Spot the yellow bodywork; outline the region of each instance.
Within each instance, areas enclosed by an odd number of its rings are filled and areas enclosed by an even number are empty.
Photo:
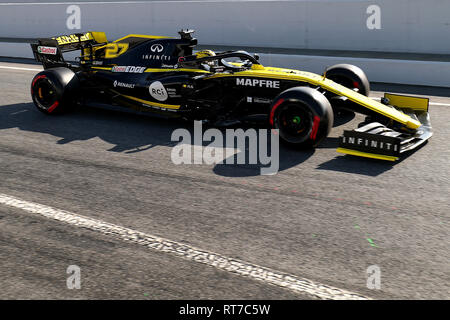
[[[64,35],[51,38],[57,41],[58,45],[63,45],[81,42],[86,41],[93,39],[92,33],[90,32],[88,32],[79,37],[78,36],[74,34],[68,35]]]
[[[411,109],[417,111],[423,111],[427,112],[428,111],[429,103],[429,99],[427,98],[416,97],[400,95],[396,94],[384,93],[384,97],[389,99],[390,104],[400,108],[404,108]]]
[[[135,101],[152,106],[153,106],[165,109],[172,109],[177,110],[182,106],[178,105],[172,105],[159,103],[142,99],[131,96],[126,95],[122,95],[122,96]]]
[[[321,87],[326,90],[341,96],[345,96],[350,100],[402,124],[411,129],[416,129],[420,127],[421,123],[402,112],[392,107],[388,106],[332,81],[322,76],[309,72],[273,67],[265,67],[259,64],[254,64],[250,70],[232,73],[211,73],[211,76],[206,78],[235,77],[258,77],[289,80],[305,82]],[[395,105],[401,108],[405,105],[414,110],[423,110],[428,109],[428,100],[425,107],[424,99],[407,97],[401,97],[397,95],[386,95],[390,100],[392,105]],[[122,48],[116,47],[118,42],[128,38],[137,37],[151,39],[156,39],[169,38],[171,37],[147,35],[130,34],[113,42],[112,46],[108,52],[112,58],[126,52],[127,48]],[[106,37],[104,33],[96,32],[90,32],[83,35],[87,39],[92,38],[102,41],[106,41]],[[194,72],[209,73],[206,71],[197,69],[195,71],[191,69],[182,68],[178,69],[170,69],[170,71],[190,71]],[[149,68],[145,72],[168,72],[169,69]],[[58,41],[74,41],[74,39],[66,39],[59,36]]]
[[[399,159],[399,157],[384,155],[371,153],[355,150],[340,147],[336,149],[337,152],[345,154],[370,158],[384,160],[391,161],[395,161]]]
[[[278,79],[306,82],[323,88],[338,95],[347,97],[348,99],[398,122],[412,129],[416,129],[420,127],[421,123],[402,112],[392,107],[383,104],[377,101],[356,92],[322,76],[309,72],[287,69],[271,67],[264,67],[261,65],[253,65],[252,69],[233,73],[211,73],[207,71],[199,69],[180,68],[176,69],[158,68],[147,68],[144,72],[184,72],[208,73],[212,74],[205,79],[210,79],[228,77],[254,77]],[[401,100],[407,103],[413,102],[412,107],[417,109],[424,108],[423,103],[416,100]],[[111,67],[93,67],[93,69],[106,70],[111,70]],[[406,99],[409,97],[402,97]]]
[[[171,39],[172,37],[161,36],[149,35],[134,34],[131,34],[127,35],[112,42],[118,42],[124,40],[128,38],[137,38],[154,39]]]
[[[232,73],[213,73],[205,79],[209,79],[227,77],[254,77],[278,79],[306,82],[315,86],[319,86],[326,90],[334,93],[340,96],[344,96],[356,103],[396,121],[411,129],[416,129],[420,127],[421,123],[402,112],[392,107],[383,104],[377,101],[363,95],[351,89],[345,87],[327,78],[310,72],[288,69],[272,67],[265,67],[259,64],[254,64],[251,69]],[[183,71],[203,73],[209,73],[208,71],[197,69],[181,68],[177,69],[149,68],[144,72],[160,72]],[[107,45],[117,45],[117,42],[133,37],[139,37],[153,39],[167,38],[169,37],[130,34]],[[408,103],[413,102],[412,106],[418,109],[423,107],[423,102],[416,100],[403,100]],[[118,55],[125,52],[127,48],[118,48],[113,52],[109,54]],[[102,35],[94,35],[98,38],[102,38]],[[104,68],[93,68],[98,69],[106,69]]]
[[[261,65],[254,65],[252,69],[230,74],[228,73],[217,73],[208,78],[233,77],[257,77],[290,80],[306,82],[323,88],[338,95],[347,97],[348,99],[398,122],[412,129],[416,129],[420,127],[421,123],[400,111],[394,108],[385,105],[377,101],[372,99],[321,76],[313,73],[302,71],[271,67],[264,67]]]

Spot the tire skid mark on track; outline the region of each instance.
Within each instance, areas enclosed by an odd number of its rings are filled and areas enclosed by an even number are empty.
[[[296,293],[307,294],[315,298],[327,300],[364,300],[371,299],[362,295],[333,287],[314,282],[310,280],[257,265],[240,260],[231,258],[212,252],[200,249],[195,247],[117,225],[86,217],[73,213],[48,206],[22,200],[4,194],[0,194],[0,204],[20,209],[29,213],[39,215],[52,220],[69,224],[75,227],[84,228],[109,236],[121,239],[123,241],[143,246],[149,249],[178,256],[183,259],[207,265],[216,269],[246,277],[276,286],[288,289]]]

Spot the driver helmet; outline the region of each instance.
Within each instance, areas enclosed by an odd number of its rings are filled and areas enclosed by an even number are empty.
[[[210,50],[204,50],[200,51],[196,53],[196,57],[197,59],[211,56],[215,56],[216,55],[214,51]]]
[[[216,56],[215,52],[211,50],[204,50],[200,51],[195,54],[197,59],[213,56]],[[216,61],[214,60],[210,60],[212,61],[208,61],[204,62],[205,65],[210,66],[214,66],[216,65]]]

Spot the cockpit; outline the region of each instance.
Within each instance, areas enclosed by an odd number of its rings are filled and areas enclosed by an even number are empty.
[[[211,72],[235,72],[247,70],[252,68],[252,66],[261,66],[257,59],[259,59],[258,55],[251,56],[247,51],[232,51],[222,52],[217,54],[211,50],[202,50],[192,55],[179,58],[178,63],[179,67],[188,68],[199,68]]]

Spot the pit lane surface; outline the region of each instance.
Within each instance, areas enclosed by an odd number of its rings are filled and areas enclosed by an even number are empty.
[[[171,161],[171,133],[184,124],[134,114],[86,107],[65,116],[48,117],[35,110],[29,94],[29,86],[34,71],[0,68],[0,193],[140,231],[262,266],[375,298],[449,298],[449,259],[448,246],[450,181],[449,177],[450,135],[448,121],[450,114],[448,92],[440,89],[394,87],[397,92],[432,94],[431,119],[435,135],[427,145],[402,161],[394,164],[336,154],[337,138],[344,128],[354,128],[359,118],[335,127],[326,142],[315,151],[293,151],[282,148],[280,152],[280,173],[272,176],[259,176],[259,166],[231,165],[174,165]],[[312,297],[163,253],[150,250],[93,231],[46,219],[9,206],[0,205],[0,278],[2,299],[55,298],[119,298],[168,299],[225,298],[308,299]],[[81,267],[82,290],[66,290],[66,267],[74,264]],[[381,290],[368,290],[366,268],[377,264],[381,269]],[[1,63],[3,67],[34,69],[36,65]]]

